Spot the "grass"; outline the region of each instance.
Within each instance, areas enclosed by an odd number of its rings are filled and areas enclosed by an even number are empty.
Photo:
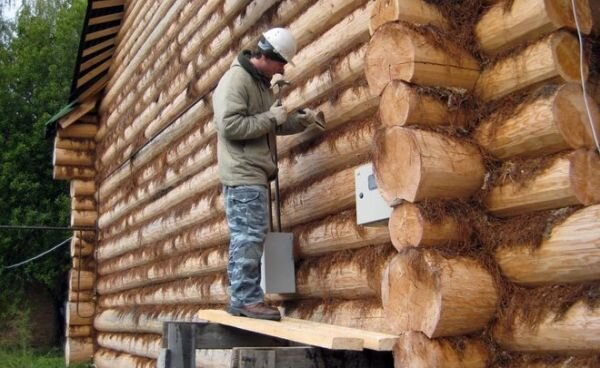
[[[63,352],[57,349],[49,351],[23,350],[16,350],[0,349],[0,368],[65,368],[65,361]],[[77,365],[70,365],[69,368],[86,368],[89,366],[85,364],[81,364]]]

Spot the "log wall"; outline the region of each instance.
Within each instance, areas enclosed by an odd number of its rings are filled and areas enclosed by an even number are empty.
[[[542,318],[539,331],[530,333],[516,318],[510,335],[505,328],[510,322],[488,328],[503,312],[512,287],[597,282],[598,236],[592,229],[598,222],[600,163],[579,84],[579,43],[574,34],[569,1],[515,0],[509,8],[506,0],[477,3],[479,17],[469,25],[456,22],[462,5],[422,0],[189,0],[130,0],[127,5],[106,87],[92,112],[57,133],[53,160],[55,179],[71,180],[72,227],[90,227],[92,231],[76,231],[71,246],[73,261],[70,283],[68,332],[71,362],[93,354],[97,367],[155,366],[164,320],[194,321],[196,312],[205,308],[225,308],[228,302],[226,273],[228,236],[216,163],[216,133],[212,118],[211,93],[241,48],[253,48],[262,31],[274,26],[289,27],[299,42],[294,66],[286,65],[285,78],[293,83],[283,91],[283,103],[290,111],[305,106],[322,110],[328,123],[326,132],[307,131],[292,137],[278,137],[284,229],[294,233],[297,270],[297,294],[266,296],[293,317],[406,336],[394,349],[396,367],[486,367],[504,351],[553,354],[597,354],[597,313],[574,310],[565,324]],[[355,226],[354,168],[369,161],[374,163],[380,192],[394,211],[387,227]],[[559,225],[555,213],[545,230],[551,234],[531,256],[524,256],[533,244],[520,238],[500,245],[488,243],[505,222],[555,210],[568,218]],[[585,35],[593,30],[590,1],[576,1]],[[600,112],[593,96],[589,96],[592,118],[600,125]],[[501,348],[491,350],[482,341],[495,341]],[[556,332],[571,343],[563,349]],[[576,237],[577,251],[565,246]]]

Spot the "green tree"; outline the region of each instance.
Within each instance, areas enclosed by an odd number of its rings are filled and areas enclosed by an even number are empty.
[[[23,225],[68,225],[69,203],[66,183],[53,181],[51,160],[52,142],[44,137],[44,123],[67,102],[74,69],[82,26],[87,2],[83,0],[36,0],[24,2],[14,24],[5,20],[0,28],[0,82],[3,87],[0,91],[0,224]],[[24,230],[10,231],[0,229],[0,330],[15,321],[15,315],[22,314],[23,310],[14,306],[21,305],[25,289],[30,283],[44,284],[54,295],[57,303],[64,299],[65,273],[68,268],[68,247],[64,247],[53,253],[19,268],[7,269],[3,267],[33,257],[70,236],[67,232],[51,232]]]

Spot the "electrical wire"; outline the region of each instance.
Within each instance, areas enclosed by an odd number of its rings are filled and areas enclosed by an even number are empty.
[[[52,248],[37,255],[31,258],[13,265],[2,267],[5,269],[10,269],[18,267],[28,263],[41,257],[59,248],[70,241],[72,238],[70,237]]]
[[[594,142],[599,153],[600,151],[600,144],[594,121],[589,107],[587,90],[586,86],[586,82],[584,78],[584,44],[578,17],[575,0],[571,0],[572,4],[574,18],[577,32],[579,40],[580,52],[580,75],[584,98],[584,102],[589,121],[592,131]]]
[[[93,231],[96,229],[93,227],[67,227],[55,226],[33,225],[29,226],[25,225],[0,225],[0,229],[15,230],[47,230],[64,231],[87,230]]]

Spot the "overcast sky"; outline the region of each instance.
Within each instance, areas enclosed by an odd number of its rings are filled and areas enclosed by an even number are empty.
[[[9,19],[14,20],[16,13],[19,8],[21,4],[21,1],[17,0],[13,0],[12,2],[12,6],[4,5],[2,17],[5,19]]]

